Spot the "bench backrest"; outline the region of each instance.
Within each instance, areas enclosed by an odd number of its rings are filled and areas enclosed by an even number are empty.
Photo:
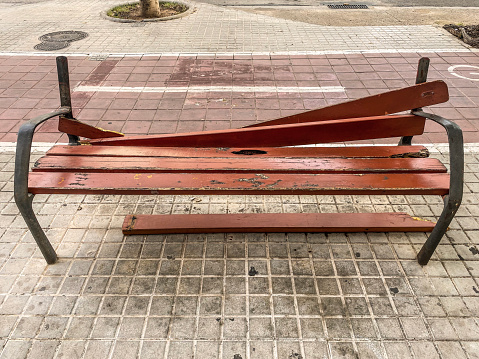
[[[311,122],[304,123],[225,130],[195,132],[175,134],[119,137],[95,139],[87,142],[92,145],[98,145],[109,146],[113,145],[128,146],[183,147],[277,147],[362,140],[393,137],[421,135],[424,131],[425,119],[414,115],[394,115],[392,116],[382,116]]]

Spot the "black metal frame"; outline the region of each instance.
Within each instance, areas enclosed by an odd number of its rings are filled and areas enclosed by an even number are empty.
[[[32,203],[34,195],[28,192],[28,178],[32,143],[35,130],[38,126],[49,119],[59,116],[63,116],[67,118],[73,118],[70,92],[68,66],[66,57],[62,56],[56,58],[60,93],[61,107],[56,111],[36,117],[21,126],[18,133],[15,160],[14,183],[14,198],[18,208],[34,238],[48,264],[52,264],[56,262],[57,256],[52,246],[40,225],[32,207]],[[70,145],[77,145],[80,137],[68,134]]]
[[[424,83],[427,81],[428,69],[429,69],[430,59],[425,57],[420,59],[418,63],[418,67],[415,84],[419,84]],[[402,146],[403,145],[412,145],[412,140],[413,136],[405,136],[401,138],[398,144],[398,145]],[[415,109],[412,111],[417,110],[421,110],[419,109]]]
[[[462,201],[463,193],[464,169],[464,147],[462,131],[458,125],[451,121],[437,115],[426,113],[421,110],[414,110],[411,112],[415,115],[427,118],[439,124],[445,128],[448,136],[450,163],[450,179],[449,194],[444,197],[444,208],[433,230],[418,254],[417,257],[419,264],[423,265],[427,264],[449,226]]]
[[[463,194],[464,168],[464,148],[462,131],[458,125],[451,121],[437,115],[427,113],[423,112],[421,108],[411,110],[411,114],[417,115],[433,121],[439,124],[445,128],[448,136],[450,159],[450,180],[449,195],[444,197],[444,208],[436,225],[418,254],[417,257],[419,264],[426,265],[440,242],[459,207],[461,203]],[[425,57],[420,59],[418,63],[418,69],[416,79],[416,84],[427,82],[428,68],[429,70],[430,59]],[[397,145],[411,145],[413,136],[403,136]]]

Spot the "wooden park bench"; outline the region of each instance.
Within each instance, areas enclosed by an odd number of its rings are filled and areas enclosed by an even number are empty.
[[[127,215],[123,227],[123,234],[238,232],[368,232],[409,231],[432,232],[417,256],[419,264],[426,265],[459,207],[462,197],[464,160],[462,132],[456,124],[439,116],[422,112],[422,107],[448,101],[447,85],[441,81],[426,82],[429,59],[420,60],[416,85],[401,89],[237,129],[159,135],[129,136],[93,127],[76,120],[72,117],[67,61],[65,57],[58,57],[57,62],[61,103],[60,109],[27,122],[19,129],[15,168],[15,200],[22,215],[48,263],[55,263],[57,256],[36,218],[31,203],[35,194],[56,194],[181,195],[392,195],[438,195],[444,198],[445,208],[436,224],[401,213],[287,213]],[[68,134],[70,145],[56,145],[28,171],[32,140],[36,127],[47,120],[59,116],[59,131]],[[429,157],[426,147],[411,144],[412,136],[423,134],[426,118],[446,128],[450,149],[450,174],[439,160]],[[384,138],[402,137],[398,146],[297,147],[304,145]],[[395,114],[410,110],[408,114]]]

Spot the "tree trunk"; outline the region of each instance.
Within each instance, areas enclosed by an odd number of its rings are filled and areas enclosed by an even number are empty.
[[[159,17],[160,13],[159,2],[158,0],[140,0],[141,9],[141,13],[143,17],[148,18]]]

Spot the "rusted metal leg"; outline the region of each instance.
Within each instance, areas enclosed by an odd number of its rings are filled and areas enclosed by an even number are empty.
[[[430,59],[425,57],[419,60],[417,74],[415,83],[418,84],[425,83],[427,80],[428,71],[429,67]],[[402,146],[403,145],[412,145],[412,140],[413,136],[403,136],[400,140],[398,144],[398,145]],[[412,111],[416,110],[417,111],[422,109],[418,108],[417,108]]]
[[[464,153],[462,132],[458,125],[450,121],[439,116],[425,113],[422,111],[414,111],[414,115],[422,116],[432,120],[441,125],[447,130],[450,154],[450,184],[449,195],[445,197],[445,205],[440,217],[434,229],[420,251],[417,256],[419,264],[423,265],[427,264],[452,220],[460,205],[462,200],[463,192],[464,166]]]

